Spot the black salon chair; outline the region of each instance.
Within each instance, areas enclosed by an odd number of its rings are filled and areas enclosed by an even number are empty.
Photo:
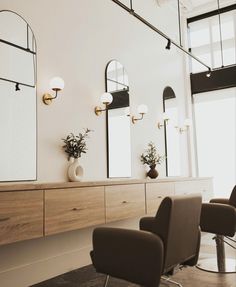
[[[236,260],[232,258],[226,258],[225,253],[225,243],[234,249],[236,249],[234,245],[236,242],[234,238],[236,231],[236,185],[232,191],[229,199],[221,198],[212,199],[210,203],[206,203],[202,205],[201,219],[200,224],[202,231],[215,234],[213,238],[216,242],[216,247],[217,261],[215,258],[211,258],[203,259],[198,263],[197,267],[202,270],[214,272],[219,273],[236,273]]]
[[[183,196],[182,197],[176,196],[165,198],[162,202],[155,217],[145,217],[140,220],[140,231],[114,228],[95,228],[93,235],[93,251],[91,251],[91,256],[93,264],[97,272],[103,273],[107,275],[104,287],[107,286],[108,279],[108,275],[122,279],[147,287],[158,287],[160,281],[161,275],[172,273],[173,269],[179,264],[192,266],[197,263],[200,241],[200,231],[199,227],[201,207],[201,195]]]

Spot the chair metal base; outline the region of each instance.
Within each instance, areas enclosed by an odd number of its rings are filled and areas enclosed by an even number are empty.
[[[105,282],[104,283],[104,287],[107,287],[108,286],[109,276],[110,275],[106,275]]]
[[[167,282],[169,282],[180,287],[182,287],[184,286],[179,283],[170,279],[169,277],[162,276],[161,279]]]
[[[224,266],[222,266],[218,267],[217,261],[216,258],[211,258],[209,259],[205,259],[199,260],[199,261],[196,267],[201,270],[216,273],[236,273],[236,260],[234,259],[225,259],[224,262]]]

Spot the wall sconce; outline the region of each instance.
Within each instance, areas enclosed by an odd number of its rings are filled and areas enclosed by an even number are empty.
[[[51,101],[57,98],[57,96],[58,92],[62,90],[64,87],[64,80],[62,78],[58,77],[55,77],[50,80],[50,87],[54,92],[55,90],[55,94],[54,98],[51,94],[47,93],[44,94],[42,99],[44,103],[44,104],[49,105],[53,102]]]
[[[176,126],[175,128],[181,133],[188,131],[189,127],[193,124],[192,123],[191,119],[187,118],[186,118],[184,122],[184,123],[183,127],[180,127]]]
[[[144,113],[145,115],[148,111],[148,107],[146,105],[142,104],[140,106],[139,104],[137,111],[141,116],[140,118],[135,118],[135,116],[132,116],[132,123],[134,124],[137,122],[135,121],[142,120],[144,116]]]
[[[95,107],[94,111],[97,116],[101,115],[102,112],[107,110],[108,105],[110,105],[111,104],[113,100],[113,96],[109,93],[105,92],[107,93],[102,94],[100,98],[101,103],[105,105],[105,107],[103,110],[101,107],[97,106]]]
[[[169,115],[168,117],[167,113],[164,112],[162,116],[163,122],[162,124],[162,122],[158,122],[157,127],[158,125],[158,129],[160,129],[165,126],[165,123],[167,126],[169,119],[170,121]]]

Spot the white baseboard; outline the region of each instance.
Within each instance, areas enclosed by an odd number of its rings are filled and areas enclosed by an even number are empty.
[[[8,270],[4,270],[4,271],[0,273],[0,287],[27,287],[59,275],[73,270],[87,265],[91,264],[91,260],[89,254],[92,246],[86,246],[84,248],[55,256],[44,260],[37,261],[26,265],[18,266]]]

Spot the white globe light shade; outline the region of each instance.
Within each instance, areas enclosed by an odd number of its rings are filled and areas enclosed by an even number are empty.
[[[187,118],[186,118],[184,122],[184,126],[188,127],[192,125],[192,123],[191,119]]]
[[[165,111],[162,115],[162,119],[165,120],[169,120],[171,118],[169,116]]]
[[[102,94],[100,99],[103,104],[110,104],[113,100],[113,96],[109,93],[106,93]]]
[[[140,105],[139,105],[137,109],[138,113],[142,114],[146,114],[148,111],[148,107],[146,105],[142,104]]]
[[[64,87],[64,80],[62,78],[58,77],[55,77],[51,79],[50,82],[50,88],[53,90],[62,90]]]

